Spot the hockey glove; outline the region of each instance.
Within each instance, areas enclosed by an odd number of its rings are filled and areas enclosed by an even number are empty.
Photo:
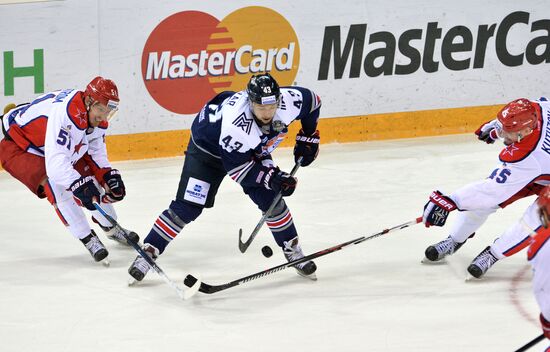
[[[436,190],[430,196],[429,200],[424,207],[423,219],[422,220],[426,227],[435,226],[443,226],[450,212],[458,208],[457,207],[453,200]]]
[[[103,177],[106,187],[107,185],[106,194],[104,200],[111,203],[115,202],[120,201],[124,198],[126,193],[125,190],[125,186],[122,180],[119,170],[115,169],[111,169],[111,170],[105,173]]]
[[[498,122],[496,119],[481,125],[475,132],[475,133],[478,137],[479,140],[483,141],[488,144],[492,144],[493,143],[498,139],[498,135],[496,130],[496,126]]]
[[[93,181],[92,176],[86,176],[78,179],[68,188],[73,194],[74,199],[79,206],[83,206],[90,210],[97,210],[93,204],[94,201],[100,201],[100,193]]]
[[[296,163],[301,156],[303,158],[300,166],[307,166],[311,164],[316,158],[319,152],[320,134],[318,130],[309,136],[304,133],[302,128],[298,133],[296,137],[296,143],[294,149],[294,158]]]
[[[543,332],[543,333],[547,339],[550,339],[550,322],[547,320],[545,318],[541,312],[540,317],[540,321],[542,326]]]
[[[284,197],[292,195],[296,187],[297,179],[286,172],[282,171],[278,168],[270,168],[267,172],[264,180],[264,184],[267,188],[276,192],[281,192],[282,196]]]

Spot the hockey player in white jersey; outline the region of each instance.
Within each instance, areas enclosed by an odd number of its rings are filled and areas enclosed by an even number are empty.
[[[550,229],[548,229],[550,222],[550,186],[546,186],[542,191],[537,201],[537,206],[532,208],[530,216],[539,220],[541,227],[533,236],[533,239],[527,253],[528,259],[533,269],[533,275],[532,286],[535,297],[540,309],[540,313],[539,317],[543,333],[547,339],[550,339],[550,238]],[[549,346],[546,351],[550,350]]]
[[[264,213],[280,191],[284,198],[293,194],[298,180],[277,167],[270,156],[272,152],[286,136],[288,126],[295,120],[300,120],[302,128],[297,136],[294,151],[295,161],[302,157],[301,166],[308,166],[316,159],[320,139],[317,125],[321,103],[319,97],[309,89],[298,87],[280,87],[270,74],[259,74],[251,78],[245,90],[238,92],[222,92],[209,101],[195,118],[191,130],[191,135],[176,197],[169,207],[160,214],[144,241],[143,249],[155,260],[185,226],[198,217],[204,209],[213,206],[216,193],[225,176],[229,175]],[[282,197],[265,222],[289,262],[304,256],[290,211]],[[129,268],[129,274],[140,282],[151,267],[139,255]],[[317,267],[314,262],[309,261],[296,265],[298,273],[313,279]]]
[[[532,195],[538,195],[544,186],[550,183],[550,128],[549,124],[550,104],[544,97],[535,102],[523,98],[512,101],[502,108],[495,119],[481,126],[476,132],[480,140],[491,143],[498,139],[503,140],[505,147],[499,155],[500,163],[488,176],[485,180],[469,184],[448,195],[435,190],[424,208],[423,219],[425,226],[443,226],[450,211],[459,210],[458,218],[453,225],[447,238],[427,248],[425,254],[428,261],[438,261],[455,252],[471,237],[486,220],[489,215],[519,199]],[[498,261],[516,253],[529,245],[531,240],[530,234],[536,227],[532,220],[525,216],[509,228],[475,258],[467,269],[472,276],[479,278],[486,273],[488,269]]]
[[[84,91],[69,89],[50,92],[37,97],[33,102],[16,106],[12,104],[7,106],[2,117],[2,128],[4,137],[0,143],[0,161],[3,168],[26,186],[40,198],[47,198],[53,206],[60,219],[67,227],[71,234],[82,242],[96,261],[101,261],[108,256],[108,251],[90,226],[81,207],[85,207],[92,212],[92,218],[106,233],[107,237],[124,244],[128,245],[122,234],[114,227],[94,208],[93,201],[101,202],[103,207],[112,217],[117,218],[112,203],[123,200],[126,190],[119,171],[112,168],[108,160],[105,142],[105,133],[108,126],[108,121],[117,111],[119,102],[118,89],[113,81],[97,76],[89,83]],[[139,240],[138,235],[130,231],[129,236],[135,241]]]

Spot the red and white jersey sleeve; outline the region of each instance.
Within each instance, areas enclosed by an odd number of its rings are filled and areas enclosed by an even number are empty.
[[[519,143],[515,143],[503,149],[499,156],[501,162],[485,180],[469,184],[453,192],[450,196],[456,203],[460,210],[476,210],[494,208],[500,206],[504,206],[516,198],[538,193],[536,190],[550,183],[550,127],[548,123],[550,116],[550,104],[545,101],[540,101],[541,113],[541,120],[539,120],[539,128]]]

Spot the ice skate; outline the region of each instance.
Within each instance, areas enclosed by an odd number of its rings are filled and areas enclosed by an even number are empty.
[[[486,273],[490,267],[491,267],[499,260],[492,254],[490,245],[481,252],[477,257],[475,257],[471,264],[468,266],[467,270],[473,277],[478,279]]]
[[[144,277],[151,268],[148,262],[140,255],[138,255],[130,267],[129,266],[128,273],[137,281],[142,281]],[[146,243],[142,248],[146,253],[153,261],[157,258],[159,254],[159,250],[150,244]]]
[[[285,241],[284,244],[283,252],[287,260],[290,262],[304,257],[304,255],[300,245],[298,242],[298,237],[296,237],[289,241]],[[307,261],[294,265],[294,267],[300,276],[308,278],[312,280],[318,280],[315,274],[316,268],[317,270],[316,264],[312,261]]]
[[[80,240],[85,246],[88,250],[96,262],[99,262],[105,259],[108,255],[108,251],[93,230],[92,230],[90,234],[86,237]]]
[[[449,255],[451,255],[457,251],[465,242],[460,243],[456,242],[449,236],[445,239],[433,245],[428,247],[425,251],[425,260],[422,262],[434,262],[439,261]]]
[[[130,246],[130,245],[122,233],[125,232],[129,239],[135,243],[139,243],[139,236],[135,232],[127,230],[119,226],[107,227],[103,226],[92,216],[92,221],[99,225],[105,233],[108,238],[121,244],[126,246]]]
[[[116,226],[111,228],[106,232],[107,239],[108,238],[126,246],[130,246],[128,240],[124,237],[123,232],[124,231],[130,240],[134,243],[139,243],[139,236],[135,232],[124,229]]]

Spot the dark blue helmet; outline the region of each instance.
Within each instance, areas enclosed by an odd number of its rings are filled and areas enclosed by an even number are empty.
[[[246,91],[250,100],[255,103],[264,105],[265,104],[273,104],[279,102],[280,94],[280,89],[278,84],[272,76],[268,73],[264,73],[257,75],[253,75],[248,83]]]

